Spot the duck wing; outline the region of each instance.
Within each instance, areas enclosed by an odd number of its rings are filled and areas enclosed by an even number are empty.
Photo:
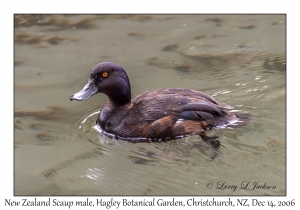
[[[211,120],[216,117],[222,117],[229,114],[224,110],[232,108],[232,107],[224,103],[218,102],[212,97],[202,92],[192,90],[177,88],[176,89],[172,88],[173,89],[162,89],[149,91],[144,93],[133,99],[132,104],[133,109],[126,118],[128,123],[132,125],[137,124],[148,122],[153,122],[167,116],[171,116],[175,119],[189,120],[198,121],[198,122]]]

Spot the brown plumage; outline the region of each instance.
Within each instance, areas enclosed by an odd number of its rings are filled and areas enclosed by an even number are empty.
[[[161,89],[148,91],[138,96],[131,101],[130,83],[127,74],[121,66],[110,62],[98,63],[92,70],[90,78],[87,84],[82,90],[70,97],[71,100],[83,100],[99,92],[106,94],[109,98],[109,101],[100,111],[97,122],[100,131],[112,137],[130,141],[151,141],[156,140],[160,141],[177,138],[190,135],[200,135],[204,141],[216,147],[219,147],[219,141],[212,140],[216,137],[207,137],[205,131],[208,129],[218,126],[233,126],[246,124],[247,119],[243,121],[235,114],[230,113],[225,109],[231,109],[232,107],[222,102],[218,102],[212,97],[204,93],[193,90],[178,88]],[[249,118],[248,113],[242,118]]]

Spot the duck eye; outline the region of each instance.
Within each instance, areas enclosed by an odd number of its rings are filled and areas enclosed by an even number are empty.
[[[102,74],[102,78],[103,76],[104,78],[108,76],[108,73],[107,72],[103,72]]]

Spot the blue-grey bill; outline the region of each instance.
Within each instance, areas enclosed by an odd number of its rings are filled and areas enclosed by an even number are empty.
[[[76,100],[80,101],[84,100],[93,95],[97,93],[98,93],[98,89],[95,85],[94,81],[91,79],[90,79],[87,84],[83,87],[84,88],[70,97],[71,102],[72,100]]]

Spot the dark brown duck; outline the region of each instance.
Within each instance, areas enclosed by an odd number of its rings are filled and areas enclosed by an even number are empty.
[[[241,120],[248,114],[240,115],[230,113],[225,109],[231,109],[232,107],[222,102],[217,101],[212,97],[204,93],[198,91],[186,89],[176,88],[161,89],[148,91],[131,100],[131,92],[129,79],[124,69],[120,66],[111,62],[104,62],[98,64],[92,68],[88,82],[81,90],[70,97],[70,100],[83,100],[99,92],[107,95],[110,99],[101,110],[97,119],[97,125],[100,131],[111,137],[131,141],[151,141],[156,140],[160,141],[177,138],[190,135],[200,135],[205,142],[217,147],[219,146],[219,142],[213,139],[217,137],[210,137],[206,136],[206,130],[217,126],[237,126],[246,124],[245,120]]]

